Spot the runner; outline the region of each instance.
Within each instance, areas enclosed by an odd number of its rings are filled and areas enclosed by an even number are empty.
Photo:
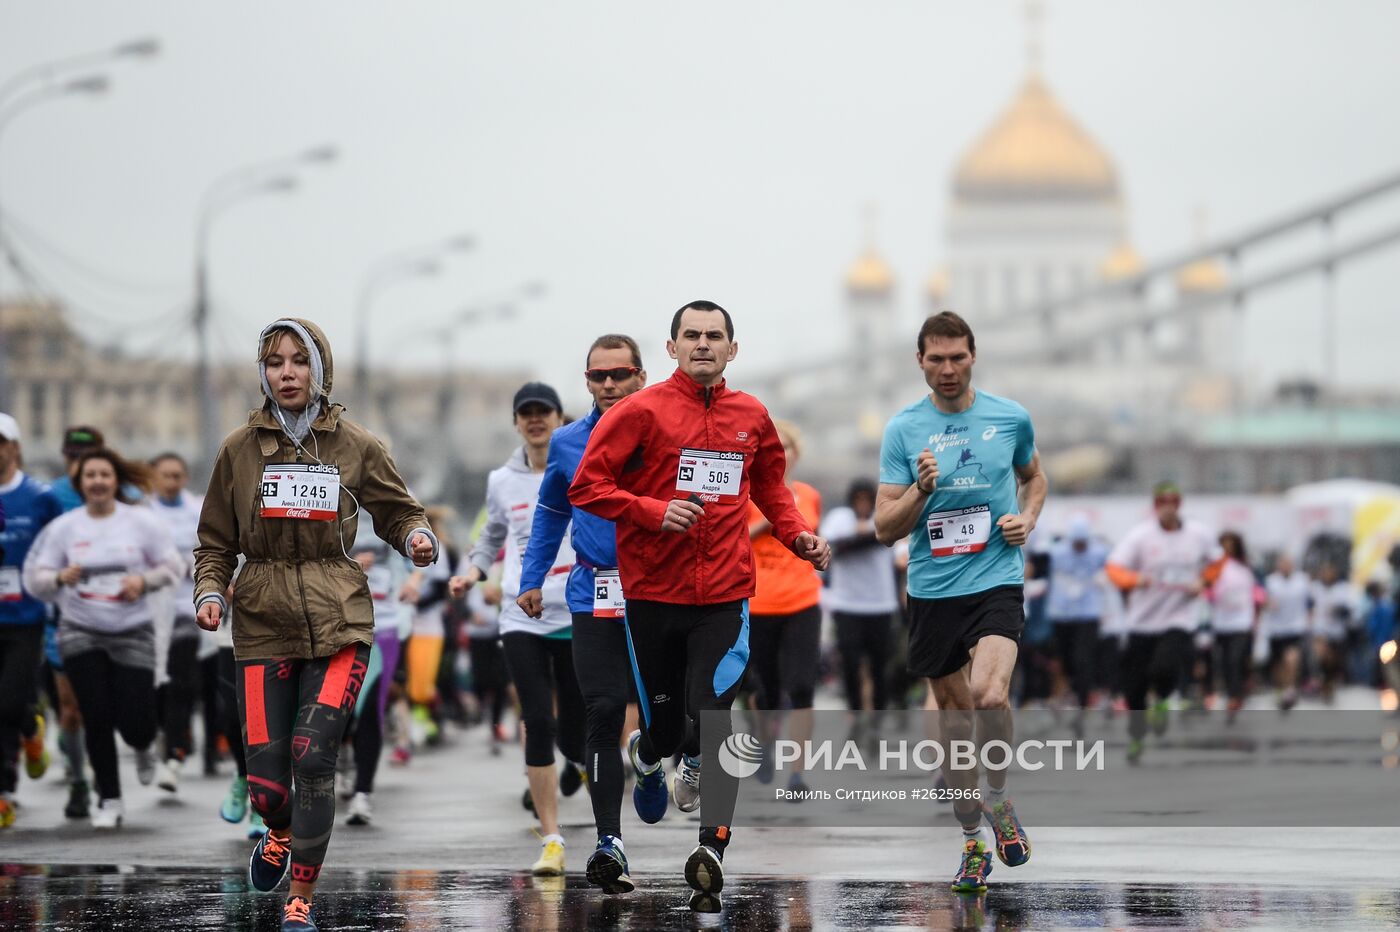
[[[764,723],[761,738],[767,750],[777,738],[777,719],[784,707],[784,696],[792,712],[787,718],[788,739],[803,745],[811,739],[813,728],[812,711],[820,652],[822,615],[820,606],[822,581],[812,564],[794,555],[773,536],[771,524],[751,500],[749,508],[749,530],[755,562],[755,594],[750,603],[750,674],[755,684],[755,709],[771,713],[758,719]],[[800,430],[788,421],[773,422],[782,443],[786,466],[784,480],[804,520],[812,527],[820,525],[821,497],[814,487],[790,478],[802,450]],[[801,758],[791,763],[788,789],[801,794],[809,789],[802,777]],[[759,771],[760,780],[772,779],[766,766]],[[683,759],[679,775],[685,775],[689,762]]]
[[[1220,572],[1210,590],[1213,609],[1211,622],[1226,691],[1228,720],[1232,723],[1243,706],[1260,608],[1266,598],[1249,565],[1243,538],[1236,532],[1228,531],[1220,535],[1218,542],[1225,556]],[[1208,683],[1207,688],[1212,690],[1214,683]]]
[[[22,749],[26,774],[34,780],[44,776],[50,760],[45,744],[45,720],[37,712],[38,680],[47,610],[23,585],[22,566],[39,533],[62,513],[62,506],[48,487],[22,472],[21,428],[11,415],[0,413],[0,829],[12,825],[16,814],[12,797],[18,786],[18,759]]]
[[[877,489],[875,481],[857,478],[848,489],[847,505],[833,509],[822,521],[821,532],[831,544],[832,556],[823,602],[833,613],[848,708],[857,712],[866,708],[861,664],[867,665],[870,688],[869,708],[878,713],[889,707],[889,662],[891,647],[891,622],[900,610],[896,568],[891,554],[877,541],[873,519]]]
[[[365,576],[346,553],[346,535],[353,542],[359,509],[368,510],[382,539],[424,567],[436,559],[437,546],[420,505],[409,495],[384,444],[363,428],[342,417],[343,407],[330,402],[334,360],[322,330],[301,319],[278,319],[260,332],[258,361],[264,405],[225,440],[216,457],[200,522],[195,576],[197,623],[209,630],[217,629],[228,607],[224,594],[240,553],[247,557],[233,596],[238,693],[252,802],[269,829],[253,848],[249,868],[250,883],[259,891],[273,891],[290,871],[293,879],[282,917],[283,930],[314,930],[311,902],[334,823],[334,769],[350,712],[362,684],[373,639],[373,613]]]
[[[664,759],[679,751],[694,760],[715,759],[720,745],[731,733],[726,716],[714,716],[722,728],[699,728],[704,711],[727,712],[743,678],[749,655],[748,600],[755,594],[747,506],[751,496],[774,526],[774,537],[822,570],[831,552],[800,515],[784,482],[785,464],[780,439],[765,409],[752,397],[728,388],[722,375],[738,351],[730,313],[711,301],[688,303],[673,315],[667,350],[679,367],[669,380],[618,401],[596,425],[568,494],[573,505],[617,524],[619,574],[625,596],[625,628],[644,722],[629,740],[630,758],[643,792],[633,796],[643,820],[656,821],[666,809],[651,794]],[[731,828],[711,815],[685,865],[685,878],[693,890],[692,910],[718,912],[723,884],[722,859]],[[710,812],[732,813],[738,785],[717,772]]]
[[[1289,711],[1296,705],[1302,656],[1302,643],[1309,626],[1309,608],[1312,584],[1306,575],[1297,571],[1291,555],[1283,554],[1276,559],[1275,570],[1265,580],[1266,600],[1263,616],[1263,626],[1269,640],[1269,664],[1280,710]]]
[[[1094,687],[1100,623],[1104,613],[1101,580],[1108,550],[1093,538],[1088,519],[1082,515],[1074,515],[1066,535],[1051,548],[1049,559],[1049,588],[1047,613],[1053,627],[1057,651],[1081,713],[1089,707],[1089,697]]]
[[[1355,589],[1342,574],[1336,564],[1329,561],[1320,565],[1312,593],[1312,619],[1313,647],[1321,677],[1321,699],[1330,705],[1334,698],[1336,686],[1343,674],[1345,653],[1349,631],[1358,612],[1358,597]]]
[[[159,615],[157,631],[157,690],[166,750],[157,771],[157,787],[175,794],[186,758],[192,751],[191,720],[196,703],[202,702],[204,731],[204,773],[208,776],[217,774],[217,736],[221,731],[217,708],[217,635],[200,630],[194,619],[193,552],[198,543],[197,532],[202,499],[187,492],[188,468],[182,456],[165,452],[150,461],[155,487],[151,502],[153,511],[170,533],[184,570],[177,585],[161,594],[162,613],[169,624],[163,639]]]
[[[972,716],[951,716],[949,712],[978,710],[981,721],[977,740],[1012,740],[1009,687],[1024,621],[1024,562],[1021,551],[1040,514],[1047,491],[1029,415],[1020,404],[971,387],[977,348],[972,330],[959,315],[946,310],[925,320],[918,335],[916,359],[932,392],[896,415],[885,429],[876,515],[877,534],[885,545],[909,538],[909,672],[928,679],[948,736],[970,739]],[[992,824],[998,857],[1009,867],[1026,863],[1032,850],[1006,792],[1006,771],[988,772],[987,805],[953,806],[964,835],[962,864],[951,886],[957,892],[983,892],[991,866],[983,817]],[[948,783],[955,788],[977,789],[976,770],[947,772]]]
[[[1143,740],[1150,725],[1158,735],[1165,731],[1171,695],[1176,692],[1184,669],[1192,658],[1200,595],[1219,574],[1223,552],[1208,531],[1194,522],[1181,519],[1181,490],[1172,482],[1162,482],[1153,491],[1154,516],[1133,528],[1112,551],[1105,568],[1110,580],[1126,594],[1128,638],[1120,664],[1122,689],[1130,711],[1127,759],[1134,763],[1143,755]],[[1146,705],[1149,692],[1156,697],[1151,709]]]
[[[502,609],[499,620],[506,662],[519,697],[525,731],[525,754],[530,798],[544,834],[541,854],[530,870],[537,876],[563,876],[566,846],[558,825],[558,792],[571,796],[582,785],[585,750],[585,715],[572,655],[571,621],[565,590],[575,557],[572,548],[566,546],[549,572],[541,610],[537,618],[527,614],[516,602],[521,590],[522,555],[532,534],[537,501],[546,467],[552,433],[562,425],[562,405],[554,388],[533,381],[518,389],[513,404],[515,427],[525,443],[488,477],[487,492],[488,520],[470,555],[468,572],[451,580],[451,594],[455,599],[487,577],[503,543],[506,548]],[[556,742],[565,759],[563,771],[556,770],[554,752]]]
[[[530,541],[524,555],[518,607],[531,618],[541,618],[545,609],[545,590],[567,530],[576,559],[567,579],[566,598],[572,617],[573,661],[585,707],[587,729],[586,760],[598,843],[585,868],[588,881],[610,895],[634,890],[623,845],[620,814],[624,780],[619,744],[627,713],[630,673],[613,523],[570,505],[567,493],[596,423],[615,403],[646,386],[646,374],[636,342],[626,335],[608,334],[595,339],[586,356],[585,384],[595,403],[589,415],[557,430],[551,439]],[[663,810],[666,802],[664,780],[658,770],[633,793],[660,799]]]
[[[167,530],[148,509],[132,507],[124,489],[133,485],[149,490],[149,476],[145,465],[130,463],[106,448],[83,452],[74,469],[85,507],[56,518],[30,552],[24,567],[25,586],[41,599],[56,602],[62,612],[57,644],[85,725],[86,750],[94,771],[99,803],[91,817],[94,828],[118,828],[124,815],[114,731],[138,753],[138,779],[146,786],[154,779],[154,759],[149,752],[156,735],[154,617],[149,593],[177,582],[184,569]]]

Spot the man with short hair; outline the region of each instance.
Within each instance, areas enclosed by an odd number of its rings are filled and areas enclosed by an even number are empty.
[[[931,392],[897,414],[885,429],[875,519],[877,537],[888,546],[909,537],[909,668],[912,675],[926,677],[944,718],[945,738],[972,738],[974,710],[980,718],[977,741],[1011,740],[1009,688],[1024,624],[1024,562],[1021,551],[1041,512],[1047,491],[1029,415],[1020,404],[971,387],[976,351],[973,331],[959,315],[946,310],[925,320],[918,336],[916,359]],[[987,803],[953,804],[964,835],[962,863],[951,889],[961,893],[983,892],[991,865],[983,818],[992,824],[998,858],[1009,867],[1026,863],[1031,845],[1006,794],[1006,772],[988,771]],[[949,785],[975,791],[979,775],[974,770],[949,773]]]
[[[22,472],[21,430],[14,417],[0,412],[0,829],[12,824],[16,813],[12,798],[18,784],[18,758],[22,749],[27,775],[37,780],[46,770],[50,759],[44,743],[45,722],[35,711],[38,694],[38,676],[47,611],[43,603],[33,597],[22,584],[22,567],[27,554],[43,528],[62,513],[62,506],[48,487]]]
[[[614,523],[569,504],[568,490],[598,420],[619,401],[646,386],[646,375],[636,341],[625,335],[607,333],[594,341],[586,356],[585,384],[595,403],[588,415],[555,431],[550,441],[547,463],[538,498],[530,541],[524,554],[518,606],[533,619],[544,612],[544,586],[567,530],[576,558],[568,578],[566,597],[572,617],[572,646],[575,670],[584,702],[587,728],[586,761],[598,844],[586,867],[588,881],[610,895],[634,890],[623,845],[620,814],[624,777],[618,748],[627,712],[630,674]],[[633,793],[655,795],[658,780],[664,806],[664,779],[659,770],[650,777],[652,785],[637,784]]]
[[[678,369],[667,381],[620,400],[597,422],[568,494],[573,505],[617,524],[618,563],[625,600],[625,626],[644,726],[629,739],[630,758],[640,783],[655,785],[663,760],[680,750],[685,755],[677,779],[697,789],[702,760],[715,760],[720,745],[731,733],[726,717],[748,663],[748,602],[755,590],[748,508],[751,499],[772,524],[772,533],[786,548],[824,570],[831,550],[802,517],[784,481],[786,464],[782,442],[766,410],[756,399],[727,387],[723,373],[738,351],[731,314],[714,302],[695,300],[674,313],[667,348]],[[699,842],[684,866],[694,911],[719,912],[723,882],[722,859],[731,827],[717,822],[731,813],[738,786],[716,771],[713,785],[707,785]],[[666,803],[654,810],[634,793],[640,815],[649,822],[660,819]],[[711,719],[719,728],[701,722],[705,711],[726,712]]]

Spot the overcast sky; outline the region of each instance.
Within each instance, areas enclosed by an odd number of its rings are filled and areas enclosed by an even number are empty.
[[[0,0],[0,79],[26,65],[151,34],[165,45],[158,59],[115,66],[107,97],[48,102],[16,117],[0,138],[0,206],[77,259],[141,289],[94,284],[51,258],[41,265],[59,291],[91,315],[132,316],[123,328],[134,347],[188,350],[172,310],[191,292],[195,209],[211,180],[240,165],[331,141],[343,152],[337,165],[306,170],[298,193],[246,201],[221,216],[214,229],[210,262],[220,347],[247,357],[261,323],[292,312],[324,323],[343,361],[350,361],[355,298],[366,270],[383,254],[463,231],[478,236],[480,249],[452,261],[439,278],[399,285],[381,295],[373,331],[376,359],[437,366],[443,354],[432,331],[458,307],[537,277],[550,288],[515,325],[483,325],[464,335],[457,360],[465,366],[527,365],[580,400],[582,351],[597,333],[621,329],[640,338],[655,376],[671,371],[661,349],[670,312],[688,298],[711,297],[734,311],[742,349],[734,376],[835,352],[843,337],[841,275],[864,241],[864,205],[878,204],[878,243],[896,271],[906,316],[917,313],[923,280],[941,259],[950,176],[957,159],[1011,99],[1025,74],[1025,8],[1019,0],[714,3],[606,2],[84,2]],[[1055,94],[1117,161],[1136,247],[1149,260],[1191,245],[1193,208],[1207,208],[1210,232],[1224,234],[1400,168],[1400,126],[1393,99],[1400,82],[1400,3],[1296,0],[1059,0],[1044,13],[1044,71]],[[1353,384],[1386,383],[1399,333],[1400,248],[1346,270],[1341,290],[1343,375]],[[1264,374],[1320,373],[1316,285],[1309,282],[1253,305],[1245,358]],[[1400,223],[1400,205],[1387,205],[1371,220]],[[1340,238],[1368,226],[1362,216],[1341,223]]]

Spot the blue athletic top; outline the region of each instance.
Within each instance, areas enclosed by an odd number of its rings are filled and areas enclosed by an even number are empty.
[[[67,474],[58,477],[50,484],[50,488],[65,513],[77,509],[83,505],[83,501]]]
[[[917,458],[925,448],[932,451],[938,461],[940,477],[909,537],[908,591],[912,596],[928,599],[967,596],[1000,586],[1023,584],[1024,566],[1020,548],[1007,545],[996,522],[1002,515],[1019,513],[1015,468],[1029,464],[1035,455],[1034,431],[1027,411],[1019,403],[978,390],[969,409],[952,415],[939,411],[927,395],[901,411],[887,424],[881,448],[880,483],[908,486],[917,481]]]
[[[591,613],[594,609],[594,569],[617,568],[615,523],[570,505],[568,491],[600,414],[596,405],[587,416],[555,431],[551,437],[546,468],[540,488],[531,536],[522,560],[521,592],[541,587],[557,555],[565,530],[572,520],[571,542],[578,560],[569,575],[566,592],[569,611]]]
[[[45,526],[64,512],[62,506],[48,486],[24,474],[16,487],[9,491],[0,491],[0,504],[6,517],[0,535],[0,544],[4,550],[3,567],[8,568],[9,579],[16,578],[33,543]],[[15,624],[24,625],[42,623],[47,615],[46,605],[23,591],[19,600],[12,600],[0,595],[0,624]]]

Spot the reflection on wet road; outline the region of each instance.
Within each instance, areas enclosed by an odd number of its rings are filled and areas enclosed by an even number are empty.
[[[695,928],[749,930],[791,930],[851,928],[1040,930],[1062,928],[1221,928],[1254,929],[1315,928],[1392,928],[1400,923],[1400,890],[1324,890],[1228,885],[1003,883],[980,897],[955,896],[941,883],[883,883],[741,877],[725,894],[723,914],[703,917],[689,912],[683,883],[674,877],[639,877],[639,891],[629,897],[604,897],[578,877],[539,879],[521,875],[418,871],[391,872],[339,871],[318,889],[317,916],[322,930],[363,930],[518,929],[522,930]],[[243,930],[274,929],[281,896],[251,893],[244,878],[231,872],[112,867],[0,865],[0,930],[91,932],[119,929]]]

